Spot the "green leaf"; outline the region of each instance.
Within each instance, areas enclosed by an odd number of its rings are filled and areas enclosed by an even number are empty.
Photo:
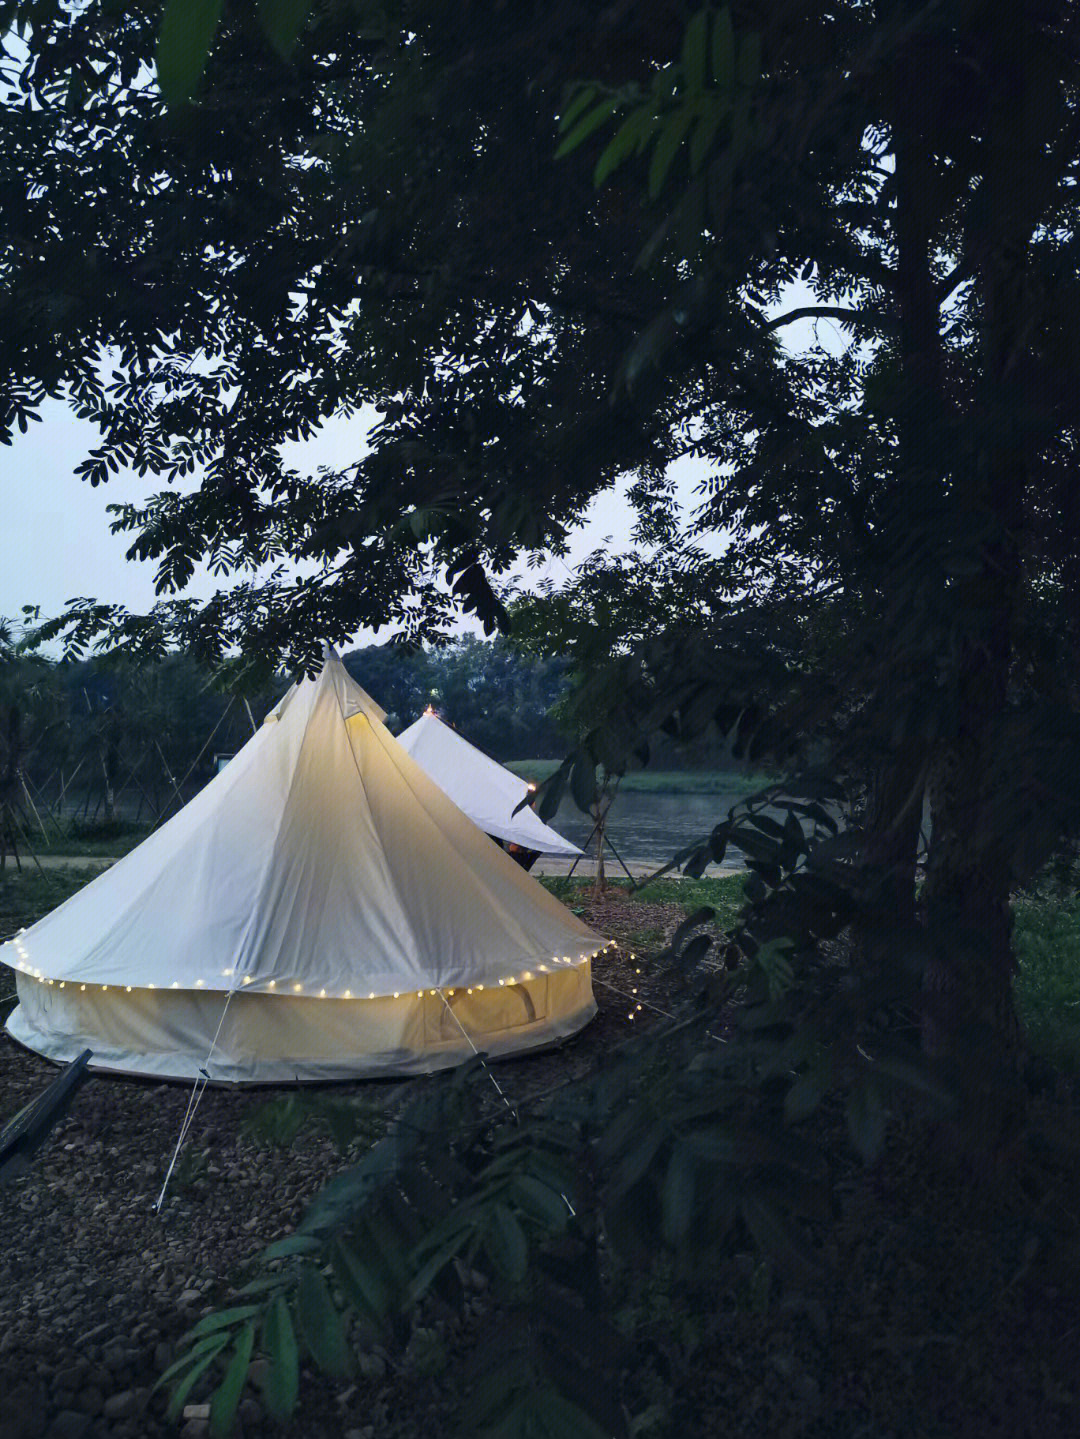
[[[503,1204],[496,1204],[493,1209],[489,1225],[485,1235],[485,1247],[494,1265],[511,1283],[520,1283],[525,1277],[528,1261],[528,1242],[520,1223],[509,1207]]]
[[[192,1340],[252,1318],[260,1312],[261,1305],[253,1304],[228,1308],[206,1316],[177,1340],[178,1347],[186,1345]]]
[[[177,1419],[190,1392],[199,1378],[215,1360],[217,1356],[228,1344],[231,1336],[226,1333],[215,1336],[213,1342],[188,1371],[186,1375],[172,1392],[166,1412],[166,1416],[170,1423]]]
[[[285,59],[289,58],[311,9],[311,0],[256,0],[258,12],[264,31],[277,52]]]
[[[713,29],[712,60],[713,79],[716,89],[724,96],[729,96],[734,84],[735,62],[735,41],[729,7],[725,6],[718,13]]]
[[[722,121],[727,113],[726,103],[719,103],[709,96],[709,102],[700,110],[696,126],[690,140],[689,159],[691,173],[695,175],[700,171],[712,147]]]
[[[641,106],[628,116],[600,156],[594,171],[593,182],[595,188],[599,188],[635,148],[640,150],[660,122],[659,118],[648,106]]]
[[[585,813],[589,812],[596,795],[596,782],[595,767],[585,754],[579,752],[575,758],[570,777],[570,785],[572,797],[580,810]]]
[[[598,91],[595,85],[585,84],[577,87],[572,97],[567,103],[560,118],[559,127],[561,133],[565,133],[583,113],[594,100]]]
[[[237,1409],[249,1369],[255,1334],[254,1323],[248,1323],[237,1338],[235,1351],[222,1382],[214,1394],[211,1401],[210,1432],[213,1439],[227,1439],[232,1431]]]
[[[606,96],[573,127],[558,146],[555,153],[555,159],[562,158],[576,149],[595,131],[609,119],[615,112],[619,102],[617,96]]]
[[[260,1258],[261,1263],[294,1256],[311,1254],[318,1251],[321,1246],[319,1240],[309,1235],[294,1234],[272,1244],[262,1251]]]
[[[446,1267],[466,1246],[473,1237],[474,1232],[470,1224],[462,1223],[453,1232],[450,1237],[429,1256],[418,1270],[410,1282],[409,1291],[410,1300],[415,1303],[424,1295],[438,1276]]]
[[[760,77],[761,69],[762,47],[761,35],[756,32],[750,32],[743,37],[738,49],[737,78],[740,85],[746,88],[752,87]]]
[[[705,8],[695,14],[688,23],[684,36],[681,56],[683,73],[688,91],[692,94],[700,93],[704,88],[706,80],[707,50],[709,11]]]
[[[346,1377],[352,1370],[352,1354],[347,1343],[340,1314],[334,1302],[328,1285],[321,1272],[312,1265],[304,1264],[300,1271],[297,1290],[297,1313],[302,1336],[315,1361],[324,1372],[334,1377]]]
[[[784,1105],[785,1119],[790,1123],[795,1123],[807,1117],[818,1109],[828,1087],[828,1074],[825,1069],[815,1067],[796,1079],[785,1096]]]
[[[662,1190],[663,1231],[665,1240],[671,1244],[678,1244],[685,1238],[693,1215],[696,1191],[697,1160],[692,1151],[682,1143],[675,1143]]]
[[[170,104],[183,104],[191,99],[204,72],[221,16],[222,0],[168,0],[159,29],[155,58],[158,81],[162,93]]]
[[[291,1417],[298,1398],[298,1352],[294,1329],[288,1305],[283,1297],[279,1296],[271,1303],[263,1323],[262,1341],[271,1365],[262,1393],[268,1410],[273,1418],[282,1424]]]
[[[229,1341],[230,1335],[217,1333],[200,1340],[189,1348],[166,1369],[155,1383],[154,1390],[167,1385],[187,1370],[190,1365],[199,1357],[208,1353],[212,1356],[220,1351]]]
[[[347,1300],[358,1313],[383,1325],[390,1306],[389,1291],[383,1279],[350,1247],[340,1238],[334,1244],[331,1251],[331,1261],[337,1282]]]
[[[534,1396],[529,1407],[541,1426],[539,1432],[547,1439],[610,1439],[610,1430],[600,1428],[586,1412],[577,1405],[551,1388],[542,1390]],[[530,1426],[528,1433],[538,1432]]]
[[[743,1216],[754,1239],[763,1253],[792,1275],[804,1276],[814,1273],[818,1267],[811,1252],[795,1229],[777,1207],[758,1195],[748,1194],[743,1197],[741,1204]]]
[[[560,1191],[530,1175],[519,1175],[512,1180],[509,1191],[522,1210],[529,1214],[552,1231],[559,1232],[565,1229],[569,1213],[566,1201]]]
[[[885,1113],[879,1086],[874,1080],[868,1080],[854,1088],[849,1096],[845,1110],[849,1133],[854,1144],[865,1163],[871,1163],[879,1154],[884,1140],[885,1130]]]

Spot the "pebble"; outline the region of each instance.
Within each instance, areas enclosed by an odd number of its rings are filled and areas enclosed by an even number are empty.
[[[63,1410],[55,1415],[45,1435],[45,1439],[90,1439],[92,1421],[89,1415],[71,1410]]]
[[[261,1423],[263,1419],[263,1409],[257,1400],[250,1396],[245,1396],[240,1402],[237,1412],[240,1420],[243,1425],[255,1426]]]
[[[193,1304],[200,1303],[203,1299],[203,1292],[198,1289],[189,1288],[184,1290],[177,1298],[176,1303],[181,1306],[188,1306]]]
[[[106,1418],[115,1420],[129,1418],[135,1411],[137,1402],[134,1392],[130,1390],[126,1390],[111,1395],[104,1400],[103,1411]]]
[[[206,1439],[209,1434],[209,1421],[202,1419],[188,1419],[180,1430],[180,1439]]]
[[[102,1323],[93,1328],[76,1341],[76,1348],[81,1349],[94,1343],[113,1332],[113,1326],[109,1323]]]
[[[74,1405],[87,1414],[93,1416],[101,1412],[104,1401],[104,1396],[101,1390],[93,1386],[87,1386],[79,1391],[74,1397]]]
[[[76,1391],[82,1382],[89,1367],[86,1360],[80,1358],[71,1365],[56,1372],[53,1381],[56,1388],[69,1391]]]

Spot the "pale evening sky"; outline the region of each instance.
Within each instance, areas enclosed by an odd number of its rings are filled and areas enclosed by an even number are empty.
[[[74,470],[97,439],[96,427],[80,419],[59,399],[41,406],[42,421],[0,451],[0,616],[18,620],[23,605],[39,605],[43,617],[58,614],[74,597],[89,597],[142,613],[155,602],[153,562],[130,562],[124,557],[131,537],[109,534],[108,504],[139,501],[163,486],[161,481],[124,472],[96,489],[75,477]],[[517,572],[531,584],[549,576],[558,585],[568,577],[567,571],[610,536],[614,550],[630,547],[634,512],[618,490],[599,496],[590,508],[585,526],[571,537],[571,553],[564,562],[551,558],[541,570],[527,571],[523,561]],[[342,466],[358,457],[369,421],[360,416],[352,420],[330,420],[312,442],[287,446],[286,458],[293,466],[314,471],[319,465]],[[697,491],[708,470],[704,462],[686,457],[673,466],[679,500],[686,514],[701,501]],[[794,323],[787,339],[792,350],[820,343],[835,351],[846,343],[834,325]],[[186,594],[205,599],[223,582],[199,570]],[[382,642],[390,636],[390,630],[357,635],[358,643]],[[785,308],[806,302],[804,296],[794,293],[785,298]],[[474,622],[462,620],[462,631],[478,630]]]

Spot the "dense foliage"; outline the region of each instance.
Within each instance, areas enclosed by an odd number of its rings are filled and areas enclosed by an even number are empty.
[[[3,111],[0,184],[31,204],[5,208],[0,243],[0,372],[11,423],[25,423],[39,395],[64,390],[103,433],[83,472],[93,484],[132,464],[173,488],[116,516],[138,555],[158,559],[163,593],[179,593],[200,558],[242,581],[204,604],[172,597],[146,618],[88,603],[41,631],[81,653],[94,641],[154,655],[176,639],[213,662],[242,640],[252,674],[314,659],[319,642],[390,621],[420,639],[442,633],[455,602],[508,627],[506,577],[518,556],[557,549],[593,495],[630,473],[641,547],[660,545],[671,566],[592,565],[565,594],[517,607],[521,643],[548,654],[561,634],[579,655],[573,751],[547,789],[593,803],[596,773],[643,761],[657,729],[688,740],[718,724],[735,752],[765,751],[790,763],[780,822],[749,800],[679,857],[695,873],[736,839],[754,873],[727,957],[674,1007],[670,1028],[583,1088],[566,1112],[515,1127],[455,1110],[467,1087],[434,1098],[339,1182],[243,1312],[206,1323],[178,1373],[231,1356],[214,1415],[224,1425],[257,1341],[271,1355],[281,1412],[296,1402],[297,1327],[314,1359],[333,1372],[347,1361],[323,1267],[370,1325],[395,1322],[463,1254],[505,1282],[516,1379],[470,1422],[498,1435],[612,1432],[623,1424],[603,1383],[576,1384],[545,1304],[603,1336],[613,1270],[681,1260],[696,1216],[695,1252],[752,1241],[797,1268],[799,1227],[829,1220],[814,1204],[821,1156],[799,1154],[794,1131],[822,1104],[838,1103],[864,1156],[879,1152],[895,1085],[933,1097],[983,1157],[1016,1142],[1025,1121],[1012,993],[1012,892],[1072,836],[1079,816],[1077,664],[1077,195],[1079,14],[1072,0],[690,5],[298,6],[295,44],[274,44],[246,4],[216,6],[184,92],[197,100],[167,108],[146,77],[163,11],[19,4],[24,46]],[[365,406],[380,417],[348,469],[309,477],[284,469],[280,443]],[[689,451],[710,470],[700,527],[730,536],[723,563],[676,548],[667,461]],[[784,350],[780,335],[805,318],[834,320],[851,340],[841,353]],[[724,1050],[710,1028],[735,989],[743,1023]],[[675,948],[691,969],[708,947],[688,932]],[[99,346],[112,344],[120,366],[103,381]],[[288,558],[315,568],[302,580],[277,567]],[[860,801],[842,834],[833,807]],[[71,252],[90,257],[68,283]]]

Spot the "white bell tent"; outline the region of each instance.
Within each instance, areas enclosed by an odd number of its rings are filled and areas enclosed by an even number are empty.
[[[468,820],[384,728],[384,714],[331,657],[317,678],[296,683],[231,763],[168,823],[52,913],[0,949],[0,957],[17,971],[19,1002],[6,1023],[12,1037],[54,1061],[68,1061],[89,1046],[98,1069],[180,1079],[206,1072],[214,1082],[292,1082],[425,1072],[460,1063],[476,1049],[497,1056],[551,1043],[578,1031],[595,1013],[589,963],[605,944]]]
[[[581,850],[542,821],[532,808],[516,809],[530,793],[529,784],[472,745],[429,709],[398,736],[398,742],[467,816],[488,834],[542,854],[580,856]]]

